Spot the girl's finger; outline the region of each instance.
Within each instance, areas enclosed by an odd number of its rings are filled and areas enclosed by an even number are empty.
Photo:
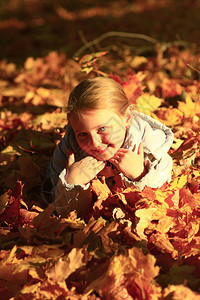
[[[127,153],[131,150],[127,149],[121,148],[116,152],[119,153]]]
[[[109,161],[116,166],[118,165],[119,161],[117,159],[113,158],[112,157]]]
[[[124,156],[124,154],[116,154],[111,158],[114,159],[115,159],[119,161],[120,160],[121,162],[121,160]]]
[[[91,156],[89,156],[85,158],[81,161],[81,164],[85,165],[86,167],[88,163],[89,164],[90,164],[94,162],[97,162],[97,160]]]
[[[103,166],[101,165],[105,166],[105,162],[101,161],[96,161],[98,160],[94,161],[87,162],[89,163],[87,164],[90,169],[94,169],[99,166]]]
[[[105,165],[105,162],[103,161],[98,161],[90,163],[94,166]]]
[[[97,166],[95,170],[97,171],[97,173],[104,169],[105,165],[102,164],[102,165]]]
[[[138,155],[142,155],[141,156],[144,154],[143,149],[143,143],[142,141],[139,145],[138,150]]]
[[[68,167],[70,167],[75,161],[74,153],[72,151],[69,155],[68,160]]]

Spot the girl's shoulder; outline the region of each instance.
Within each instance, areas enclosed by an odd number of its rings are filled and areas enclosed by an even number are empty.
[[[157,129],[166,130],[164,129],[169,129],[168,127],[163,124],[159,121],[150,116],[143,113],[142,112],[134,111],[133,114],[133,118],[137,123],[139,125],[144,125],[142,126],[148,125],[154,129],[154,128]]]
[[[152,117],[139,112],[134,112],[133,115],[133,121],[131,130],[135,139],[136,137],[138,141],[143,141],[144,145],[144,149],[146,153],[152,153],[155,157],[159,159],[162,155],[168,151],[171,146],[173,142],[173,134],[170,128],[169,128],[157,120],[153,118]]]

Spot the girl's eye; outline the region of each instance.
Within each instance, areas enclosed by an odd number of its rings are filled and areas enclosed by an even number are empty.
[[[86,132],[82,132],[78,134],[79,137],[83,137],[87,135],[87,133]]]
[[[101,127],[97,130],[100,132],[102,132],[106,130],[106,127],[104,126],[102,127]]]

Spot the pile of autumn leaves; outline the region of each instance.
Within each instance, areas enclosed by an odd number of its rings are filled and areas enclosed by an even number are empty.
[[[54,210],[53,203],[44,209],[38,204],[25,201],[24,189],[29,193],[27,176],[20,176],[22,167],[15,170],[18,178],[10,176],[7,185],[15,179],[15,189],[7,189],[0,198],[0,220],[1,224],[0,241],[1,246],[0,261],[0,299],[29,299],[113,299],[117,300],[124,299],[200,299],[200,230],[199,226],[200,222],[200,154],[199,150],[200,140],[200,101],[198,96],[199,84],[190,68],[185,66],[195,62],[195,66],[200,66],[200,57],[187,50],[181,52],[172,47],[169,57],[165,58],[161,48],[153,58],[127,56],[127,61],[132,69],[122,76],[121,69],[116,76],[110,75],[121,83],[136,109],[151,115],[172,128],[174,135],[174,144],[170,150],[174,163],[171,183],[158,190],[146,187],[142,192],[133,187],[125,188],[118,175],[115,176],[115,183],[110,190],[104,180],[94,179],[91,186],[97,198],[92,211],[84,220],[78,219],[74,211],[66,219],[53,215]],[[9,72],[15,72],[14,67],[2,62],[0,66],[2,80],[0,88],[2,92],[1,107],[8,108],[1,113],[1,139],[5,145],[1,149],[1,164],[6,172],[10,170],[8,166],[16,166],[16,160],[22,161],[20,166],[33,165],[36,173],[42,178],[41,169],[36,168],[38,157],[49,158],[53,147],[45,138],[48,133],[53,140],[59,139],[64,131],[64,125],[58,130],[58,117],[63,118],[62,111],[54,109],[38,116],[31,114],[17,114],[9,110],[10,103],[17,105],[21,100],[25,106],[52,105],[54,98],[58,106],[62,106],[64,91],[68,92],[70,79],[74,85],[80,80],[80,65],[55,52],[42,59],[28,59],[23,70],[10,77]],[[18,150],[14,147],[16,136],[25,130],[33,134],[32,143],[28,145],[19,145]],[[102,55],[84,56],[84,62],[90,66],[90,71],[98,71],[96,58]],[[41,141],[45,141],[45,146],[36,146],[35,133]],[[106,62],[106,56],[101,58],[101,63]]]

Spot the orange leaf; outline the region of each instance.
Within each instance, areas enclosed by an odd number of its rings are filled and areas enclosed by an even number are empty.
[[[160,251],[164,251],[170,253],[172,253],[174,250],[174,248],[171,242],[170,242],[168,237],[166,233],[162,233],[158,232],[157,233],[153,233],[150,237],[149,242],[153,243],[156,247],[158,247]]]
[[[152,216],[153,214],[156,210],[156,208],[150,207],[151,208],[147,208],[141,209],[136,211],[135,215],[137,216],[135,217],[141,218],[136,226],[136,231],[139,236],[142,239],[146,239],[147,241],[147,237],[144,233],[145,228],[147,228],[152,219]]]
[[[61,282],[68,278],[70,274],[71,274],[74,272],[79,268],[85,264],[83,261],[84,256],[83,249],[79,249],[73,248],[69,254],[65,257],[60,258],[56,263],[55,266],[46,272],[48,278],[55,282]]]
[[[141,97],[144,88],[143,87],[141,83],[145,76],[142,72],[140,72],[136,74],[131,76],[128,81],[124,82],[122,85],[126,94],[127,98],[129,99],[130,103],[136,104],[136,100],[140,95]]]
[[[181,124],[183,115],[183,112],[182,112],[176,108],[170,108],[162,107],[158,109],[156,113],[152,115],[155,118],[159,120],[167,126],[171,126],[179,124]]]
[[[184,285],[170,285],[166,288],[165,288],[163,293],[164,299],[168,299],[169,296],[170,298],[171,299],[176,299],[193,300],[200,300],[200,295],[199,295],[193,291],[189,288]],[[174,298],[171,298],[172,297]]]
[[[144,255],[141,249],[136,248],[132,248],[128,250],[127,255],[114,256],[111,261],[105,274],[100,277],[92,282],[87,288],[85,292],[89,293],[93,290],[97,291],[103,299],[111,299],[115,300],[122,299],[147,299],[149,300],[154,298],[156,299],[160,295],[161,289],[154,284],[153,278],[157,276],[159,272],[159,267],[155,266],[156,259],[150,254]]]

